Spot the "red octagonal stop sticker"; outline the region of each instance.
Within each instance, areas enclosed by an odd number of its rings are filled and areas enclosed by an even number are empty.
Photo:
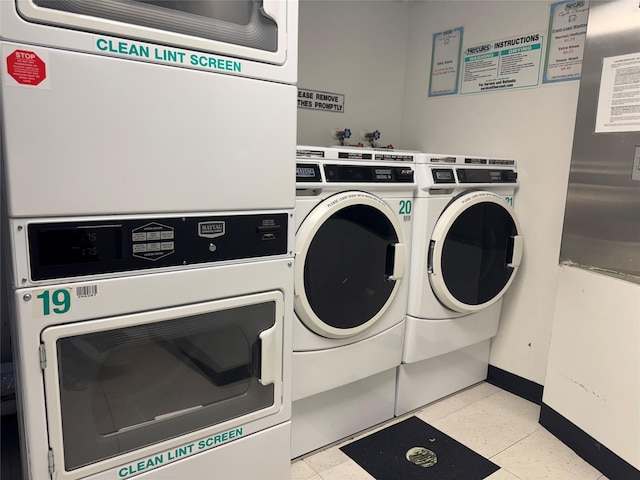
[[[7,70],[10,76],[16,80],[19,84],[28,85],[39,85],[46,77],[46,66],[42,59],[34,52],[23,50],[16,50],[6,58],[7,66]]]

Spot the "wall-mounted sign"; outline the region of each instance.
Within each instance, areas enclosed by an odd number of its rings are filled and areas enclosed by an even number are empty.
[[[459,68],[461,49],[462,51],[463,27],[459,27],[442,32],[433,35],[433,41],[429,88],[428,97],[458,94],[458,90]]]
[[[340,113],[344,113],[344,95],[342,94],[302,89],[298,88],[298,108],[328,111]]]
[[[551,5],[546,59],[542,83],[546,83],[579,79],[581,75],[582,62],[586,37],[587,23],[589,8],[589,0],[564,0]]]
[[[483,93],[527,87],[537,86],[539,82],[542,55],[543,37],[540,33],[528,33],[501,40],[487,42],[470,46],[463,50],[462,83],[461,94]]]
[[[640,131],[640,53],[636,53],[614,57],[604,58],[598,100],[595,130],[596,133],[613,132],[627,132]]]

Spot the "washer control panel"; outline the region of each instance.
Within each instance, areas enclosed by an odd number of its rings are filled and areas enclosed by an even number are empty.
[[[414,171],[412,166],[398,167],[380,166],[345,165],[341,164],[327,164],[323,166],[327,183],[328,182],[357,183],[414,183]]]
[[[472,168],[432,168],[431,172],[434,184],[457,184],[455,183],[466,184],[470,183],[477,184],[517,183],[517,172],[511,169]]]
[[[517,180],[517,174],[515,171],[506,169],[476,168],[457,168],[456,171],[459,183],[515,183]]]

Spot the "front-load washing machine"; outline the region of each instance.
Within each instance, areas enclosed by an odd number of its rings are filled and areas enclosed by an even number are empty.
[[[514,280],[522,257],[523,239],[513,207],[513,197],[518,185],[515,160],[423,154],[416,158],[416,173],[418,186],[414,205],[414,222],[412,264],[403,356],[398,372],[396,415],[403,414],[485,379],[487,374],[490,340],[497,333],[503,296]]]
[[[292,432],[292,457],[296,457],[393,417],[396,369],[401,360],[407,297],[412,221],[412,205],[415,186],[412,158],[396,162],[353,159],[354,152],[337,148],[298,147],[295,220],[296,226],[295,253],[295,316],[293,329]],[[370,153],[360,148],[360,155]]]

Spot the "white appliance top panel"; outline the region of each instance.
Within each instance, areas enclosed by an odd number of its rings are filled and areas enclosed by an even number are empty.
[[[321,159],[342,160],[369,161],[392,162],[414,162],[420,152],[414,151],[404,151],[392,149],[380,148],[364,148],[349,146],[335,146],[327,147],[298,145],[297,148],[297,159]]]
[[[11,83],[4,61],[2,120],[4,127],[6,180],[9,216],[30,217],[171,212],[276,209],[294,207],[295,195],[294,182],[296,115],[296,90],[293,86],[130,61],[51,49],[32,49],[47,59],[47,84],[43,87]],[[5,43],[3,49],[12,51],[22,47]]]
[[[419,164],[440,165],[455,165],[478,166],[509,166],[515,168],[517,164],[515,160],[506,158],[490,157],[476,156],[455,154],[425,153],[416,153],[415,158],[415,163]]]
[[[436,158],[437,162],[431,163],[416,163],[415,168],[418,193],[437,194],[435,195],[458,193],[464,190],[481,189],[507,193],[516,189],[518,185],[518,174],[515,162],[511,160],[481,159],[448,156]],[[452,161],[445,163],[448,158]]]
[[[412,194],[416,186],[416,172],[413,164],[389,162],[350,161],[333,160],[329,159],[321,161],[298,158],[296,165],[296,187],[298,196],[307,196],[307,192],[317,195],[314,190],[320,189],[324,192],[339,191],[351,189],[373,192],[399,192]]]

